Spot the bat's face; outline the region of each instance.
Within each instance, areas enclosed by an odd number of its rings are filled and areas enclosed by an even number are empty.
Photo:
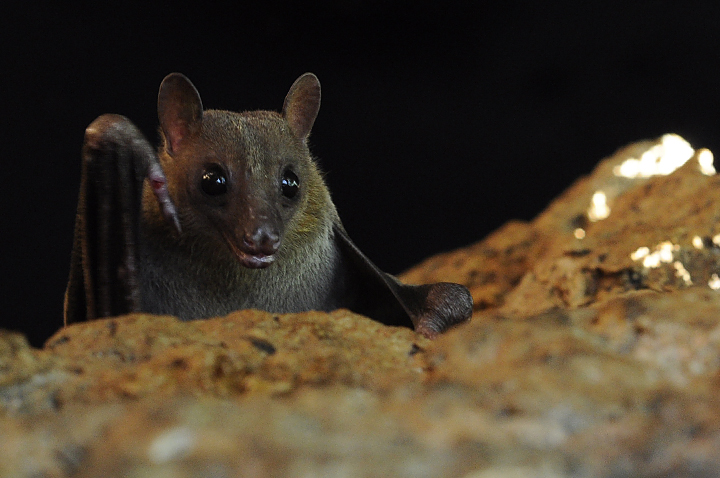
[[[225,247],[244,266],[250,268],[265,268],[274,263],[282,247],[285,233],[300,223],[297,216],[303,212],[307,201],[306,186],[312,182],[317,173],[305,143],[292,136],[285,120],[278,114],[269,112],[237,113],[210,110],[204,113],[201,129],[171,158],[166,157],[164,164],[172,192],[179,207],[183,234],[213,236],[218,247]]]
[[[160,156],[168,181],[168,187],[177,206],[184,238],[192,245],[202,243],[220,257],[224,251],[233,256],[242,266],[253,269],[267,268],[283,255],[283,242],[301,243],[316,232],[320,218],[331,203],[322,179],[310,155],[306,142],[319,108],[320,88],[317,78],[311,74],[304,74],[294,83],[286,97],[282,113],[259,111],[242,113],[214,110],[204,111],[199,94],[190,81],[180,74],[171,74],[162,82],[158,98],[158,112],[164,141]]]

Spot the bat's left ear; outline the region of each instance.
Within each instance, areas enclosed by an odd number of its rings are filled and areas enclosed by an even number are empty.
[[[170,73],[161,83],[158,95],[158,117],[165,141],[165,148],[170,155],[176,154],[183,145],[186,140],[198,130],[202,120],[203,108],[202,102],[198,91],[188,78],[179,73]]]
[[[283,107],[282,113],[288,122],[293,133],[300,140],[305,141],[309,135],[320,108],[321,92],[320,83],[317,77],[311,73],[305,73],[296,80],[291,87],[285,99]]]

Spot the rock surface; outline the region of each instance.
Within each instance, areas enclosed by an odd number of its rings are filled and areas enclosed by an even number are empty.
[[[182,324],[174,318],[140,314],[70,326],[56,333],[42,350],[31,349],[20,334],[0,332],[0,477],[129,476],[137,477],[314,476],[603,477],[720,476],[720,198],[714,192],[720,181],[713,173],[709,151],[694,151],[676,135],[634,144],[601,162],[592,174],[576,182],[531,223],[511,222],[476,245],[431,258],[402,276],[408,282],[450,280],[468,285],[476,302],[473,319],[431,342],[406,329],[386,327],[347,311],[278,315],[245,310],[221,318]]]

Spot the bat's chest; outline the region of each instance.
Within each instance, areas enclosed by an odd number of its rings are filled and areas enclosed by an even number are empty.
[[[207,264],[188,254],[166,250],[160,251],[148,246],[141,254],[142,263],[140,280],[143,291],[143,310],[154,313],[175,315],[184,320],[225,315],[236,310],[252,308],[280,313],[296,312],[308,310],[331,310],[342,305],[336,291],[338,279],[341,275],[339,254],[333,246],[291,260],[278,260],[266,269],[248,269],[232,261],[219,265]]]

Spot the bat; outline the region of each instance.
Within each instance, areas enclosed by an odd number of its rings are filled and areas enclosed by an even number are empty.
[[[375,266],[348,237],[307,141],[320,108],[321,90],[318,78],[309,72],[299,77],[290,88],[280,113],[269,111],[234,112],[204,108],[199,93],[188,77],[173,72],[162,81],[158,95],[160,145],[156,151],[132,122],[121,115],[101,115],[86,128],[82,154],[82,172],[69,277],[64,306],[65,324],[139,311],[174,315],[183,320],[202,319],[250,308],[279,313],[345,308],[388,325],[412,327],[423,336],[433,337],[472,316],[473,301],[467,287],[449,282],[408,286]]]

